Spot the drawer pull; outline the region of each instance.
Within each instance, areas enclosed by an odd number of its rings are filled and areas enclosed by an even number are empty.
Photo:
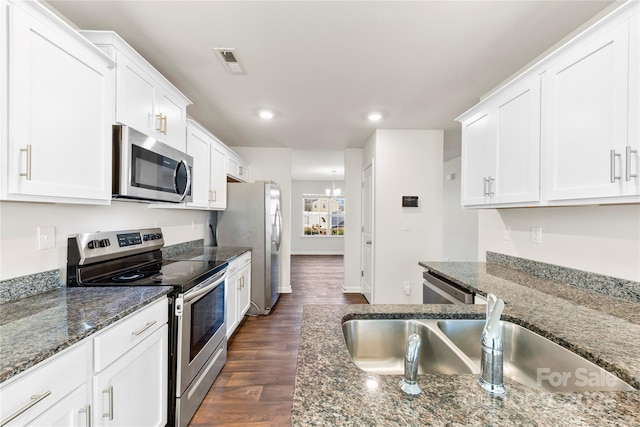
[[[158,322],[154,320],[146,323],[145,326],[140,329],[136,331],[131,332],[134,336],[138,336],[157,323]]]
[[[51,391],[47,391],[40,395],[33,395],[30,402],[15,412],[7,418],[0,423],[0,427],[4,426],[22,414],[41,401],[50,395],[51,395]]]

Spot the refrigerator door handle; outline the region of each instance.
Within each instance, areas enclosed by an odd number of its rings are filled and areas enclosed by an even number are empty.
[[[279,209],[279,205],[276,205],[275,218],[274,222],[275,234],[275,239],[274,243],[276,244],[276,250],[279,251],[281,242],[281,236],[282,222],[280,213]]]

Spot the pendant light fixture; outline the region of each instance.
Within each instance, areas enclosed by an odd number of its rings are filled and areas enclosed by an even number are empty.
[[[329,188],[325,189],[325,195],[334,198],[339,197],[341,193],[341,189],[336,187],[335,179],[335,175],[337,172],[336,170],[332,170],[333,178],[332,187],[330,190]]]

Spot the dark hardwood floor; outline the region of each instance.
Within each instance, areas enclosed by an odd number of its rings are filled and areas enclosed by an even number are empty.
[[[190,426],[239,426],[256,427],[289,425],[296,369],[296,364],[303,304],[362,304],[367,303],[361,294],[342,294],[344,275],[343,256],[291,256],[291,280],[292,294],[281,294],[275,307],[269,316],[246,317],[229,341],[227,362],[191,421]]]

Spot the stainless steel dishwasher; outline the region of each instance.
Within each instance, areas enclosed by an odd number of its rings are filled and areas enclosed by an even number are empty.
[[[474,300],[473,292],[472,292],[452,283],[446,279],[438,276],[426,270],[423,274],[424,281],[423,284],[423,304],[455,304],[459,305],[466,304],[473,304]]]

